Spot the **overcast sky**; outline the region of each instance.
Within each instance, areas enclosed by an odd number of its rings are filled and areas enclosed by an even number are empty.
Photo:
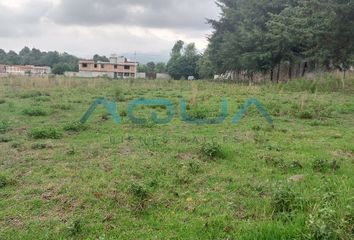
[[[199,49],[204,49],[207,43],[206,36],[211,33],[210,26],[205,23],[205,18],[218,18],[218,8],[213,0],[0,0],[0,49],[19,51],[24,46],[35,47],[45,51],[52,50],[65,51],[81,57],[90,57],[95,53],[107,55],[111,53],[132,53],[136,51],[138,55],[144,53],[152,56],[167,55],[176,40],[181,39],[187,42],[195,42]]]

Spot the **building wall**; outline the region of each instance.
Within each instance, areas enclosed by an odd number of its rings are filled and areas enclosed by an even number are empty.
[[[130,62],[118,63],[120,62],[114,63],[105,63],[99,62],[95,63],[94,61],[88,60],[89,61],[84,60],[79,62],[79,71],[82,72],[91,72],[94,76],[96,72],[97,73],[112,74],[114,78],[129,78],[133,77],[135,78],[137,74],[137,63]]]
[[[28,74],[39,75],[43,75],[50,74],[51,72],[51,68],[49,67],[36,66],[28,65],[24,66],[20,65],[14,65],[12,66],[7,66],[5,67],[6,73],[14,75],[24,75]]]

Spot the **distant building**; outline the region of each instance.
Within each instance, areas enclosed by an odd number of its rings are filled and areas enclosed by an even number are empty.
[[[109,60],[109,62],[96,62],[93,60],[79,60],[79,73],[75,74],[75,76],[82,77],[101,77],[106,76],[112,78],[137,78],[137,71],[138,65],[135,61],[131,61],[124,57],[117,57],[117,55],[112,55]]]
[[[47,66],[42,66],[24,65],[26,66],[18,65],[13,65],[9,66],[5,66],[5,73],[11,75],[46,75],[51,73],[51,68]]]
[[[0,65],[0,74],[6,74],[6,65]]]

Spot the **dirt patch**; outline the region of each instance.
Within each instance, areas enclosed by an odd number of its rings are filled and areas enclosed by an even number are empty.
[[[189,160],[194,160],[198,158],[195,154],[188,152],[184,153],[179,153],[176,157],[177,159],[186,161]]]

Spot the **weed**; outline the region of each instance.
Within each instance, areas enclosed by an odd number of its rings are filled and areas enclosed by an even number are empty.
[[[6,121],[0,120],[0,133],[2,134],[6,133],[9,129],[10,127],[8,122]]]
[[[8,183],[10,182],[7,177],[3,176],[4,175],[0,175],[0,189],[5,187],[10,184]]]
[[[114,91],[114,97],[117,102],[124,102],[126,100],[125,97],[123,90],[120,88],[116,88]]]
[[[44,96],[50,96],[50,94],[48,93],[46,93],[38,91],[28,91],[30,92],[25,92],[21,94],[20,93],[20,98],[26,99],[27,98],[32,98]]]
[[[49,127],[41,127],[37,128],[32,128],[28,136],[34,139],[58,139],[62,138],[63,134],[61,131],[55,128]]]
[[[36,143],[34,144],[30,147],[34,150],[36,150],[49,149],[54,147],[50,144],[44,143]]]
[[[7,143],[12,141],[12,139],[10,137],[6,136],[0,136],[0,143]]]
[[[40,108],[34,107],[30,108],[28,108],[24,110],[23,109],[23,114],[29,116],[46,116],[49,114],[46,111]]]
[[[308,233],[304,235],[306,239],[341,239],[338,233],[341,232],[342,223],[341,222],[338,218],[336,211],[330,207],[324,207],[317,210],[312,216],[311,214],[308,223]]]
[[[286,187],[278,189],[277,190],[273,195],[272,199],[272,203],[273,207],[275,213],[290,213],[296,209],[297,205],[297,201],[296,194],[289,188],[291,187]]]
[[[293,169],[303,169],[304,168],[302,164],[298,161],[294,161],[292,162],[290,167]]]
[[[312,119],[314,118],[314,114],[312,112],[308,111],[304,110],[306,111],[302,111],[298,113],[298,117],[301,119]]]
[[[66,111],[68,110],[72,110],[74,108],[70,105],[62,104],[55,104],[57,105],[53,105],[52,108],[54,109],[58,109]]]
[[[72,222],[68,228],[70,235],[73,236],[79,235],[82,231],[82,224],[81,220],[76,220]]]
[[[199,107],[197,108],[196,108],[190,111],[190,117],[194,119],[207,119],[208,117],[208,110],[204,108]]]
[[[79,122],[70,122],[65,125],[63,129],[66,131],[75,132],[79,132],[84,131],[88,129],[87,125],[82,124]]]
[[[204,143],[203,143],[200,149],[200,153],[204,156],[208,158],[208,159],[223,158],[224,156],[221,145],[217,144],[219,143],[211,142],[206,142]]]
[[[324,172],[328,170],[330,165],[329,164],[327,160],[321,159],[317,159],[312,163],[312,167],[314,171],[320,172]]]
[[[133,184],[130,188],[130,192],[133,196],[136,199],[142,201],[148,198],[148,194],[149,195],[147,190],[142,186],[137,184]]]

